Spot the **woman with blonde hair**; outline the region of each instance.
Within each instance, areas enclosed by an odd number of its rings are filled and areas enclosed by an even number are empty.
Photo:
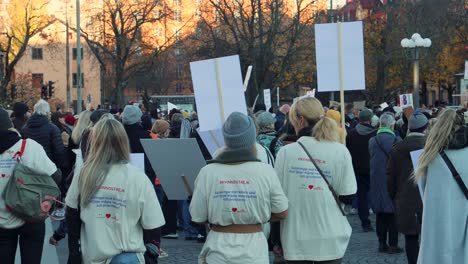
[[[284,147],[279,151],[276,161],[275,168],[286,195],[290,202],[288,219],[281,221],[281,241],[283,246],[284,258],[288,263],[340,263],[345,253],[351,234],[351,228],[342,210],[341,203],[350,204],[357,187],[350,154],[345,145],[339,143],[339,136],[336,121],[324,116],[324,110],[320,101],[314,98],[305,98],[293,103],[289,115],[292,124],[300,137],[297,142]]]
[[[468,150],[468,128],[463,125],[463,118],[453,110],[447,109],[438,114],[437,120],[430,132],[422,155],[419,160],[415,173],[415,178],[421,188],[423,194],[422,198],[424,207],[422,221],[420,249],[417,263],[428,264],[442,263],[447,264],[468,263],[468,192],[467,188],[468,180],[468,168],[467,164]]]
[[[92,112],[88,110],[86,110],[81,113],[77,123],[75,127],[72,132],[72,137],[71,135],[72,142],[75,146],[79,146],[82,137],[85,131],[91,127],[92,125],[91,119],[90,119]]]
[[[67,209],[67,220],[69,228],[69,263],[131,263],[144,263],[146,257],[157,258],[157,253],[159,246],[159,227],[164,224],[164,219],[152,184],[144,172],[129,163],[130,149],[128,139],[122,124],[116,120],[108,118],[102,118],[91,130],[90,146],[87,158],[79,174],[74,177],[66,199]]]

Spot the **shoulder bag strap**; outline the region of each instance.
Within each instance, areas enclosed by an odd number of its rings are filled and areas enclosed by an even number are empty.
[[[387,157],[387,158],[389,157],[389,153],[388,153],[385,151],[377,137],[375,137],[375,141],[378,146],[381,150]]]
[[[443,159],[450,170],[455,180],[464,194],[467,200],[468,200],[468,191],[467,187],[463,181],[463,180],[458,172],[455,168],[453,164],[450,160],[447,155],[444,151],[441,151],[440,154]]]
[[[26,143],[26,139],[22,139],[22,142],[20,150],[14,154],[13,159],[17,159],[19,161],[23,155],[25,150]]]
[[[341,212],[344,217],[345,215],[345,213],[343,209],[339,200],[339,197],[336,192],[330,184],[328,180],[326,178],[324,174],[317,164],[313,158],[302,143],[298,141],[297,143],[300,145],[311,161],[314,165],[317,170],[322,177],[323,179],[326,183],[330,191],[331,191],[337,205]]]

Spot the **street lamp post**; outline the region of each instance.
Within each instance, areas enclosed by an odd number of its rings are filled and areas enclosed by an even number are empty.
[[[415,109],[419,108],[420,104],[419,91],[419,68],[420,52],[420,48],[427,48],[431,47],[432,43],[429,38],[422,38],[420,34],[414,33],[410,39],[405,38],[401,40],[401,46],[406,49],[411,49],[411,58],[413,61],[413,101]]]

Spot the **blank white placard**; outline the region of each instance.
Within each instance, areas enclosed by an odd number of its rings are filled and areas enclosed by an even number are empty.
[[[264,89],[264,102],[266,107],[266,111],[269,111],[272,105],[271,100],[271,94],[270,89]]]
[[[320,24],[315,24],[315,36],[318,86],[318,91],[323,92],[340,91],[340,85],[339,67],[340,63],[338,41],[341,40],[342,54],[341,60],[343,68],[343,88],[345,91],[358,90],[365,90],[365,76],[364,53],[363,32],[362,21],[341,23],[341,39],[338,37],[338,23]]]
[[[207,131],[220,129],[225,120],[231,113],[236,111],[247,114],[247,109],[245,99],[239,56],[232,56],[200,61],[190,63],[193,84],[201,131]]]

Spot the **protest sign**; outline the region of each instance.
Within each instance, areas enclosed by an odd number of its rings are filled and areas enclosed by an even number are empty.
[[[177,109],[177,105],[173,104],[169,102],[167,103],[168,107],[167,105],[168,113],[173,109]]]
[[[197,129],[198,132],[202,140],[210,153],[212,157],[214,157],[214,153],[219,149],[225,146],[224,138],[223,136],[222,129],[220,129],[213,131],[200,131],[200,129]]]
[[[344,109],[344,91],[359,90],[365,90],[364,44],[362,20],[357,22],[318,24],[315,25],[315,38],[316,50],[317,72],[318,90],[321,92],[327,92],[340,91],[340,101],[341,109]],[[345,127],[345,113],[341,110],[342,127]]]
[[[340,86],[343,86],[343,90],[347,91],[356,90],[365,90],[365,84],[364,50],[363,35],[362,21],[357,22],[318,24],[315,25],[315,36],[317,67],[318,91],[323,92],[340,91]],[[340,79],[344,84],[340,85]]]
[[[466,80],[468,80],[468,61],[465,61],[465,65],[464,78]]]
[[[413,106],[413,95],[411,94],[403,94],[399,96],[400,106],[400,107],[405,108],[411,106]]]
[[[246,76],[244,80],[244,92],[248,91],[247,90],[248,85],[251,75],[253,66],[251,65],[250,65],[247,70]]]
[[[166,194],[169,200],[185,200],[189,197],[189,192],[185,186],[182,176],[185,176],[189,185],[193,189],[195,179],[199,172],[206,164],[200,149],[195,138],[188,139],[166,139],[162,140],[142,139],[140,140],[147,156],[156,174],[160,180]]]
[[[215,130],[221,128],[226,118],[235,111],[247,114],[247,110],[239,58],[239,55],[232,56],[200,61],[190,63],[193,84],[201,131],[206,131]]]
[[[423,149],[419,149],[421,150],[418,150],[410,152],[411,160],[412,160],[413,170],[414,171],[417,169],[420,157],[422,155],[423,151]],[[423,197],[423,185],[421,181],[418,182],[418,186],[420,193],[421,197]]]
[[[263,94],[264,92],[264,102],[266,107],[266,111],[269,111],[272,105],[271,102],[271,96],[270,89],[264,89]]]
[[[383,110],[389,106],[385,101],[384,103],[380,104],[380,108]]]

